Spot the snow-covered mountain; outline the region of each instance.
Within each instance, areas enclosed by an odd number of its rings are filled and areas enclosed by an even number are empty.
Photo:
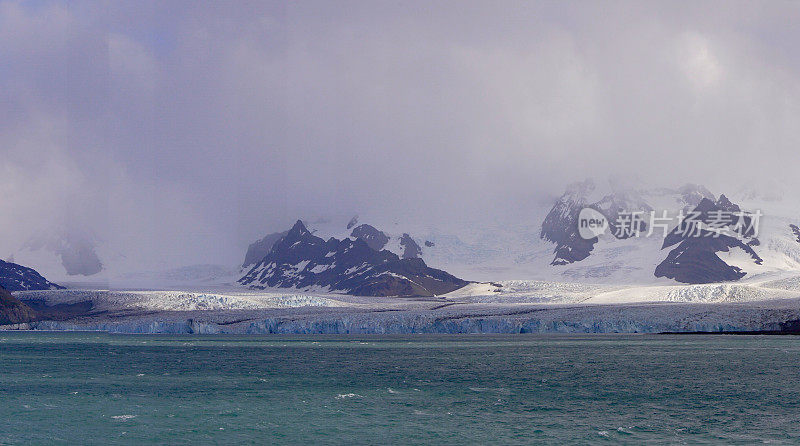
[[[363,239],[358,237],[348,237],[341,239],[331,237],[326,240],[311,233],[299,219],[288,233],[275,243],[269,252],[239,280],[240,284],[253,288],[277,287],[282,288],[319,289],[357,295],[374,296],[432,296],[448,293],[469,283],[443,271],[428,267],[422,259],[415,257],[401,257],[385,249],[375,249]],[[364,233],[379,237],[379,233],[363,227]],[[373,246],[377,246],[375,238],[368,238]],[[386,241],[382,238],[378,242],[385,245]]]
[[[722,194],[716,203],[705,197],[693,210],[697,219],[686,218],[665,237],[662,250],[677,244],[669,253],[666,259],[657,266],[654,272],[656,277],[667,277],[683,283],[708,283],[739,280],[748,274],[745,269],[736,265],[735,262],[727,263],[718,255],[739,250],[751,259],[749,260],[756,265],[762,265],[763,261],[754,250],[760,243],[756,237],[755,230],[752,224],[752,216],[742,212],[743,223],[748,228],[735,236],[715,232],[713,229],[731,229],[737,222],[732,219],[728,221],[722,221],[717,224],[713,222],[715,215],[721,215],[725,212],[740,213],[741,209]],[[702,223],[703,227],[696,230],[689,225]]]
[[[371,248],[377,251],[385,249],[390,251],[405,259],[419,258],[422,254],[422,250],[418,243],[407,233],[397,236],[391,236],[368,224],[362,224],[352,229],[350,237],[362,240]]]
[[[566,192],[549,204],[531,208],[526,216],[510,218],[501,210],[492,210],[495,221],[455,222],[447,227],[391,220],[381,215],[363,215],[354,218],[304,220],[310,232],[323,238],[360,239],[372,247],[390,251],[400,257],[419,257],[429,266],[475,281],[528,280],[630,285],[700,283],[740,280],[755,277],[800,274],[800,206],[784,198],[757,193],[751,188],[717,196],[703,185],[691,184],[675,187],[655,187],[621,185],[612,181],[601,182],[585,181],[568,186]],[[709,214],[719,210],[761,213],[758,236],[719,236],[703,233],[698,237],[679,237],[673,234],[680,217],[699,212],[701,224],[709,224]],[[577,229],[577,214],[586,207],[597,210],[609,219],[608,233],[593,239],[580,238]],[[660,217],[666,211],[670,221],[668,227],[651,227],[648,217],[639,223],[637,235],[618,230],[617,223],[621,212]]]
[[[593,279],[623,283],[670,279],[680,283],[705,283],[733,281],[759,274],[800,273],[800,244],[792,244],[793,230],[786,215],[787,207],[775,206],[774,202],[749,200],[746,206],[740,206],[722,194],[718,199],[706,188],[696,185],[688,185],[675,189],[644,189],[613,190],[595,201],[588,198],[595,190],[592,182],[572,185],[553,207],[542,225],[541,238],[553,244],[552,272],[560,271],[563,276],[578,280]],[[609,233],[602,237],[586,240],[578,236],[577,217],[581,209],[587,207],[597,209],[609,219]],[[642,217],[637,236],[619,234],[615,224],[621,211],[639,212]],[[669,221],[667,228],[648,228],[655,221],[664,226]],[[697,228],[688,228],[689,223]]]

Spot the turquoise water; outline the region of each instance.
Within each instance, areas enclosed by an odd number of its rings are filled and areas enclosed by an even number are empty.
[[[453,444],[494,442],[513,443],[709,443],[800,443],[800,338],[772,336],[489,336],[483,335],[314,337],[149,336],[0,332],[0,443],[74,444],[145,443],[326,443],[330,444],[419,443]]]

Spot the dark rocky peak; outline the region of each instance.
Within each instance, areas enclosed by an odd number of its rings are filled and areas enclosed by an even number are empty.
[[[595,187],[591,180],[585,180],[587,181],[570,184],[567,188],[566,192],[559,198],[543,221],[540,233],[540,238],[555,243],[562,243],[568,240],[577,229],[575,226],[580,209],[586,206],[588,197]]]
[[[739,217],[738,213],[742,212],[740,207],[728,199],[725,195],[721,195],[719,199],[714,201],[708,198],[704,198],[689,212],[684,220],[665,238],[662,249],[675,244],[684,239],[686,234],[694,232],[688,226],[700,223],[719,225],[732,229],[739,223]],[[754,228],[750,228],[751,218],[746,212],[742,217],[742,222],[745,226],[743,236],[748,237],[754,236]],[[725,223],[714,222],[718,216],[725,217]],[[706,231],[709,235],[713,235],[713,232]]]
[[[297,220],[296,222],[287,233],[293,237],[300,237],[307,234],[311,235],[311,232],[307,229],[305,225],[301,220]]]
[[[351,236],[364,241],[371,248],[375,250],[380,250],[384,248],[389,241],[389,237],[384,233],[371,225],[365,224],[361,224],[353,229]]]
[[[421,258],[402,258],[387,250],[376,250],[370,247],[367,241],[359,237],[340,240],[332,237],[326,241],[310,233],[299,221],[283,238],[276,242],[268,254],[239,280],[240,284],[255,288],[276,287],[306,289],[310,287],[322,287],[332,291],[361,295],[390,296],[430,296],[447,293],[469,283],[442,271],[427,267]],[[411,245],[412,239],[407,236],[406,251]],[[355,229],[366,226],[365,230],[369,231],[369,225],[361,225]]]
[[[409,234],[405,233],[400,237],[400,244],[403,248],[402,259],[418,258],[422,256],[422,249],[413,239]]]
[[[555,255],[551,265],[563,265],[579,261],[588,257],[598,239],[585,240],[578,235],[577,221],[580,210],[588,205],[588,196],[594,191],[595,186],[592,180],[570,184],[566,192],[558,199],[542,223],[540,234],[540,238],[556,244],[554,251]]]
[[[319,240],[325,242],[322,238],[316,236],[309,230],[305,226],[302,221],[298,220],[287,233],[285,237],[278,241],[278,243],[289,241],[315,241]]]
[[[727,212],[740,212],[741,208],[737,205],[732,202],[722,193],[716,203],[716,207]]]
[[[761,264],[762,260],[749,245],[744,244],[736,238],[724,235],[717,237],[711,237],[709,233],[706,236],[686,239],[668,254],[667,258],[657,266],[654,272],[654,276],[670,278],[682,283],[697,284],[739,280],[747,274],[740,267],[728,265],[716,253],[721,252],[728,252],[733,248],[741,248],[750,255],[755,264]]]
[[[263,264],[267,258],[272,258],[278,261],[289,264],[296,264],[308,258],[325,254],[327,244],[325,240],[312,234],[299,219],[292,228],[287,233],[287,234],[275,243],[270,251],[256,266]]]
[[[560,197],[546,217],[541,227],[540,238],[555,243],[553,265],[563,265],[580,261],[589,256],[598,240],[596,237],[588,240],[581,238],[578,233],[577,220],[581,209],[588,207],[595,209],[605,215],[609,222],[610,232],[619,238],[626,238],[634,235],[633,231],[618,231],[615,225],[621,212],[630,212],[641,211],[645,213],[654,210],[641,196],[635,189],[619,189],[595,202],[589,202],[589,196],[596,189],[591,179],[583,182],[570,185],[565,193]],[[638,223],[640,232],[646,230],[644,219]]]
[[[713,225],[719,228],[733,229],[738,222],[738,218],[723,219],[723,223],[714,221],[719,212],[738,213],[741,209],[722,194],[718,200],[713,201],[709,198],[702,198],[691,214],[667,235],[661,249],[678,244],[669,253],[666,259],[657,266],[654,272],[656,277],[667,277],[683,283],[708,283],[739,280],[747,273],[737,266],[729,265],[716,254],[722,252],[728,252],[732,249],[739,248],[748,254],[754,263],[760,265],[763,261],[752,247],[760,245],[756,238],[745,244],[739,238],[705,229],[705,225]],[[752,238],[753,233],[749,231],[741,235]],[[751,220],[745,216],[744,223],[749,226]]]
[[[789,226],[793,233],[797,238],[797,242],[800,243],[800,227],[796,226],[798,225],[790,224]]]

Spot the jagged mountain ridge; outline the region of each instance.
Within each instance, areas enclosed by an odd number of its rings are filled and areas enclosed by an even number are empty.
[[[428,267],[421,258],[402,258],[387,250],[375,250],[360,238],[347,238],[340,240],[333,237],[325,240],[312,234],[299,219],[288,233],[274,244],[270,252],[241,278],[238,283],[253,288],[273,287],[306,289],[319,288],[356,295],[383,296],[435,296],[455,290],[469,283],[443,271]]]
[[[594,181],[586,180],[569,186],[564,194],[558,199],[545,218],[541,227],[540,238],[555,244],[554,255],[551,265],[565,265],[581,261],[589,256],[598,240],[597,238],[585,239],[578,234],[578,215],[581,209],[588,207],[597,210],[607,217],[609,222],[609,232],[619,239],[631,237],[631,234],[621,230],[616,225],[620,211],[648,213],[655,210],[637,190],[618,190],[594,200],[589,197],[595,190]],[[697,205],[703,199],[714,196],[702,186],[686,185],[676,191],[666,189],[655,192],[664,195],[677,196],[684,209]],[[646,221],[638,224],[639,232],[647,231]]]
[[[338,231],[323,230],[319,231],[307,222],[303,222],[311,233],[326,238],[333,237],[342,239],[346,238],[361,239],[371,248],[377,251],[386,250],[393,252],[402,258],[422,258],[423,250],[418,241],[407,232],[400,235],[390,235],[369,224],[358,224],[358,217],[356,216],[350,219],[346,226],[348,233],[342,234]],[[241,267],[244,271],[255,264],[265,256],[279,239],[286,235],[288,231],[270,233],[263,238],[250,244]],[[421,242],[428,248],[435,246],[432,242],[425,240]]]
[[[352,237],[363,240],[371,249],[378,251],[382,250],[390,240],[390,237],[383,232],[368,224],[362,224],[352,229],[351,236]]]
[[[360,236],[352,230],[368,221],[373,232],[390,238],[382,247],[402,257],[406,249],[399,241],[407,234],[421,249],[418,255],[427,265],[445,270],[457,276],[482,281],[529,279],[550,281],[619,284],[677,284],[684,280],[691,282],[742,280],[765,274],[800,274],[800,229],[796,234],[797,213],[790,196],[779,201],[763,200],[759,195],[735,193],[717,197],[705,186],[690,183],[680,187],[613,186],[587,181],[568,188],[566,193],[549,204],[536,203],[522,218],[510,218],[501,212],[493,221],[478,221],[474,224],[460,222],[447,226],[421,224],[381,215],[361,215],[358,219],[349,216],[311,220],[307,227],[317,236],[354,239]],[[575,218],[582,207],[590,207],[609,216],[613,224],[616,210],[651,212],[669,211],[672,216],[693,211],[705,199],[716,204],[753,211],[760,209],[765,211],[758,238],[749,238],[738,243],[730,240],[726,249],[721,249],[718,241],[690,247],[680,241],[666,245],[659,228],[653,228],[659,234],[648,237],[616,237],[614,224],[600,240],[584,240],[577,235]],[[688,276],[684,279],[669,278],[677,273],[666,266],[682,251],[689,251],[681,259],[688,259],[694,252],[713,250],[713,258],[709,256],[707,262],[724,264],[709,268],[705,278]],[[743,274],[709,274],[724,269],[732,271],[735,266]],[[640,228],[645,235],[650,228],[644,223]],[[750,249],[763,261],[757,263]],[[655,269],[666,262],[657,275]],[[670,253],[680,247],[669,259]]]
[[[785,240],[789,234],[771,227],[768,233],[769,242],[765,247],[755,235],[751,223],[753,216],[722,194],[717,200],[706,187],[690,184],[674,190],[666,189],[643,192],[634,190],[614,191],[598,200],[588,198],[594,187],[591,181],[573,184],[553,206],[543,222],[540,238],[555,245],[551,265],[555,268],[564,268],[564,275],[578,271],[587,276],[601,277],[604,273],[615,274],[620,271],[649,269],[654,278],[666,278],[677,282],[695,284],[740,280],[749,274],[797,268],[800,258],[796,250],[786,246]],[[748,232],[734,236],[702,230],[691,236],[685,236],[685,228],[679,226],[671,229],[658,248],[653,240],[636,239],[623,243],[614,226],[617,215],[614,210],[640,211],[645,215],[654,212],[668,211],[674,214],[696,213],[696,220],[708,227],[713,214],[723,212],[742,215],[742,221],[737,223],[749,228]],[[609,220],[609,233],[603,236],[601,253],[594,252],[600,241],[596,238],[584,241],[578,234],[577,215],[586,206],[602,212]],[[759,250],[769,254],[769,261],[765,261]],[[733,230],[734,221],[722,226]],[[645,223],[640,228],[643,234],[648,233]],[[659,203],[652,205],[650,199]]]
[[[380,250],[387,249],[405,259],[418,258],[422,257],[423,251],[419,245],[407,232],[397,237],[393,237],[368,224],[361,224],[353,229],[349,236],[351,237],[365,241],[372,249],[380,251]],[[389,246],[391,241],[395,246]]]
[[[700,228],[697,234],[692,234],[693,230],[688,220],[684,220],[681,224],[672,230],[663,241],[662,250],[677,244],[678,246],[671,250],[665,260],[657,266],[654,273],[656,277],[667,277],[683,283],[708,283],[739,280],[747,274],[742,268],[725,262],[716,254],[738,248],[748,254],[756,265],[761,265],[763,261],[750,244],[730,235],[716,233],[710,230]],[[694,223],[712,224],[712,213],[723,211],[732,212],[740,212],[740,208],[731,202],[725,195],[721,195],[715,203],[705,197],[693,210],[697,216]],[[751,237],[755,234],[749,226],[747,231],[743,233],[743,237]],[[730,229],[735,222],[721,226]],[[750,225],[750,218],[745,218],[744,224]]]
[[[590,182],[572,184],[555,204],[541,225],[540,238],[557,244],[554,250],[555,257],[550,265],[563,265],[580,261],[589,256],[598,240],[597,238],[585,239],[579,236],[577,228],[578,222],[578,214],[582,208],[589,206],[586,196],[595,188]]]

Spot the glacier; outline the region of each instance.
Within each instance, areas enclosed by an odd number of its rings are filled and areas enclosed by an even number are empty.
[[[215,334],[403,334],[428,333],[628,333],[777,331],[800,319],[800,300],[793,300],[792,305],[762,306],[731,304],[665,304],[559,307],[523,306],[514,309],[495,307],[432,311],[332,312],[285,314],[228,311],[211,314],[201,314],[189,312],[173,312],[127,317],[114,320],[107,319],[76,321],[44,321],[5,327],[10,329],[89,331],[101,331],[110,333]]]
[[[783,330],[800,322],[800,277],[770,277],[731,284],[625,286],[602,284],[598,285],[520,280],[491,283],[475,283],[446,295],[428,298],[361,297],[325,292],[288,289],[246,290],[234,287],[201,288],[174,290],[57,290],[18,292],[13,294],[24,302],[37,302],[50,306],[90,303],[91,310],[83,314],[0,328],[5,329],[92,331],[115,333],[277,334],[373,334],[454,333],[651,333],[674,332],[758,332]]]

